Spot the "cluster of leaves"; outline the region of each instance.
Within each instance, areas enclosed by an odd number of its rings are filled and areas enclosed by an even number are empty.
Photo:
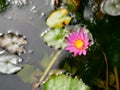
[[[68,28],[65,28],[64,26],[69,24],[72,18],[69,16],[68,15],[68,10],[64,8],[62,8],[57,10],[56,10],[49,15],[46,21],[46,23],[50,28],[47,30],[41,35],[43,39],[47,44],[47,45],[55,48],[56,49],[62,49],[66,46],[65,39],[65,37],[72,31]]]
[[[52,12],[48,17],[46,21],[46,23],[50,28],[44,32],[41,36],[43,40],[47,43],[47,45],[55,48],[56,49],[64,49],[65,45],[66,47],[66,43],[65,39],[68,34],[70,34],[71,31],[72,30],[67,27],[65,27],[66,24],[67,26],[70,22],[72,18],[69,16],[67,16],[69,12],[67,9],[63,8],[60,9],[58,9]],[[62,90],[74,90],[74,89],[78,90],[76,89],[81,90],[88,90],[86,89],[90,90],[89,89],[86,85],[85,87],[84,84],[80,85],[80,83],[82,83],[80,79],[80,81],[77,79],[73,79],[72,81],[72,77],[65,77],[64,75],[62,76],[51,76],[49,80],[46,82],[44,88],[45,86],[45,90],[58,90],[62,88]],[[78,2],[74,2],[75,5],[71,6],[73,7],[77,7],[75,6],[76,4]],[[76,72],[74,70],[77,68],[74,68],[72,69],[74,73]],[[67,3],[71,5],[72,5],[72,2]],[[65,84],[64,82],[63,84],[65,78],[66,80]],[[61,82],[61,86],[60,84]],[[76,84],[77,83],[79,84]]]
[[[43,40],[47,43],[47,45],[55,48],[56,49],[63,49],[66,45],[65,41],[65,37],[72,31],[64,26],[69,24],[73,25],[77,24],[86,25],[91,31],[93,35],[97,42],[91,47],[86,57],[80,56],[74,57],[73,58],[71,54],[63,59],[65,60],[60,64],[60,69],[63,69],[75,76],[77,75],[80,78],[82,78],[82,80],[76,79],[69,76],[64,75],[52,75],[44,85],[45,90],[78,90],[89,90],[89,87],[84,84],[83,82],[84,82],[91,87],[91,89],[99,90],[108,88],[111,90],[117,90],[119,82],[118,78],[120,74],[120,72],[117,72],[118,69],[120,69],[119,61],[120,57],[119,53],[120,51],[119,47],[120,39],[120,35],[118,28],[120,28],[119,23],[120,25],[120,17],[112,17],[104,14],[100,12],[100,6],[101,0],[60,0],[59,4],[61,8],[54,11],[49,15],[46,21],[46,24],[50,27],[49,30],[47,30],[41,35]],[[38,69],[31,65],[24,65],[22,70],[16,74],[25,82],[30,83],[36,82],[38,79],[42,74],[42,72]],[[91,15],[93,15],[87,18],[86,18],[84,14],[86,10],[90,11]],[[99,6],[95,8],[96,9],[92,11],[91,12],[89,8],[93,8],[95,5]],[[47,68],[41,65],[44,64],[46,63],[43,63],[47,61],[43,60],[40,65],[41,66],[45,68]],[[48,64],[47,62],[46,67]],[[1,0],[2,3],[3,0]],[[93,19],[92,21],[90,20]],[[109,74],[108,72],[109,69]]]
[[[80,56],[74,57],[73,58],[71,54],[63,59],[65,60],[60,64],[60,69],[63,69],[75,76],[77,75],[80,78],[82,78],[82,80],[76,79],[69,76],[64,75],[52,75],[44,85],[44,89],[47,90],[78,90],[89,90],[89,87],[84,84],[83,82],[84,82],[91,87],[91,89],[99,90],[104,89],[117,90],[118,87],[119,89],[119,82],[118,78],[120,74],[117,70],[119,70],[120,68],[119,62],[120,57],[119,53],[120,51],[119,47],[120,39],[120,35],[118,28],[120,28],[119,24],[120,22],[120,17],[113,17],[103,14],[100,10],[100,6],[101,0],[60,0],[59,5],[63,8],[59,9],[59,8],[50,14],[47,19],[46,24],[50,27],[49,30],[47,30],[41,35],[43,39],[47,44],[47,45],[55,48],[56,49],[63,49],[66,45],[65,41],[65,37],[72,31],[64,26],[69,24],[72,25],[78,24],[85,25],[91,30],[93,36],[96,40],[95,45],[93,45],[88,53],[86,57]],[[24,69],[18,73],[16,74],[20,77],[21,77],[24,82],[31,83],[36,82],[38,79],[42,74],[42,73],[38,68],[37,70],[34,66],[28,65],[23,65]],[[86,18],[84,14],[86,10],[90,11],[89,14],[90,12],[92,16]],[[93,8],[93,6],[98,6],[92,11],[91,12],[89,8]],[[93,19],[92,21],[90,20]]]
[[[118,28],[120,28],[119,24],[120,22],[120,18],[119,16],[115,17],[110,16],[105,14],[100,11],[101,0],[81,0],[80,3],[79,8],[76,7],[77,3],[72,3],[73,1],[78,2],[75,0],[64,0],[66,1],[61,0],[59,8],[60,7],[64,7],[66,8],[71,12],[68,14],[72,15],[72,20],[70,24],[73,25],[77,24],[86,25],[91,31],[93,35],[93,36],[96,40],[95,45],[94,45],[91,47],[89,52],[86,57],[81,56],[75,57],[73,58],[71,55],[65,58],[60,67],[62,68],[60,69],[64,69],[69,72],[70,72],[74,75],[78,75],[79,77],[83,79],[83,81],[87,83],[91,88],[97,90],[106,89],[114,90],[118,88],[119,88],[119,82],[118,76],[119,78],[120,74],[117,70],[119,70],[120,68],[119,61],[120,57],[119,53],[120,51],[119,47],[120,39],[119,33],[120,35]],[[90,17],[86,18],[84,14],[85,10],[88,10],[89,12]],[[92,9],[90,12],[90,8],[96,7],[94,6],[98,6],[92,11]],[[106,0],[107,2],[109,1],[107,0]],[[70,5],[71,7],[71,8],[69,7]],[[116,86],[116,87],[113,86],[117,85]],[[102,34],[102,38],[101,36]]]

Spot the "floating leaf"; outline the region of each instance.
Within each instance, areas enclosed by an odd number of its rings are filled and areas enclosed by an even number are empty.
[[[65,39],[65,38],[70,32],[71,31],[66,28],[65,29],[61,28],[57,28],[55,29],[50,29],[46,31],[48,32],[41,34],[43,35],[41,35],[43,39],[48,45],[49,46],[51,46],[55,48],[56,49],[62,48],[62,49],[66,46]]]
[[[27,40],[26,40],[25,36],[22,35],[17,33],[11,32],[7,32],[9,33],[1,34],[0,37],[0,46],[5,50],[10,53],[19,54],[23,53],[24,52],[25,52],[24,44],[25,46],[27,44]]]
[[[85,86],[85,82],[84,84],[83,82],[80,78],[80,80],[77,78],[73,78],[69,76],[67,76],[63,74],[60,75],[56,76],[54,76],[54,75],[50,77],[48,81],[44,84],[44,90],[90,90],[90,89],[86,84]]]
[[[40,70],[35,68],[34,66],[27,64],[26,63],[23,67],[23,69],[19,72],[16,74],[20,77],[21,77],[22,80],[27,83],[31,83],[30,84],[36,81],[37,81],[37,76],[40,76],[41,75],[41,71]]]
[[[120,0],[104,0],[103,4],[102,5],[102,10],[106,13],[113,16],[117,16],[120,15]]]
[[[22,61],[22,59],[16,55],[7,53],[5,52],[1,52],[0,57],[0,72],[6,74],[11,74],[16,72],[20,70],[21,70],[22,67],[17,65],[17,63]]]
[[[64,25],[68,25],[70,22],[72,18],[69,16],[67,16],[68,12],[69,11],[63,8],[61,9],[59,9],[51,13],[47,19],[46,23],[49,27],[54,28],[60,28],[64,26]]]

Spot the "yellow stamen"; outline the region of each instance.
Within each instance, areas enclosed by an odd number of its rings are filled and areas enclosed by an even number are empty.
[[[83,40],[79,39],[77,40],[76,40],[74,44],[77,49],[81,49],[82,48],[84,44]]]

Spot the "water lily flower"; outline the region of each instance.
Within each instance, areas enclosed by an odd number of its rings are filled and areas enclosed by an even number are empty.
[[[74,53],[74,56],[80,55],[84,54],[82,55],[86,55],[87,50],[90,45],[90,41],[88,37],[88,33],[84,33],[83,30],[83,28],[80,28],[79,32],[71,31],[73,32],[69,35],[68,36],[66,39],[67,47],[66,45],[65,50],[69,50],[70,52]]]

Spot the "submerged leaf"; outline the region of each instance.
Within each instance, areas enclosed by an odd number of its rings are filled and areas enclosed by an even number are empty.
[[[6,74],[11,74],[16,72],[20,70],[21,70],[22,67],[17,65],[17,63],[21,62],[23,60],[21,58],[16,55],[7,53],[6,52],[2,52],[0,55],[0,72]]]
[[[70,22],[72,18],[69,16],[67,16],[68,12],[69,11],[63,8],[61,9],[59,9],[51,13],[47,19],[46,23],[49,27],[54,28],[60,28],[64,26],[64,25],[68,25]]]
[[[96,84],[98,87],[106,89],[105,88],[105,82],[104,81],[100,79],[96,79],[96,82],[93,83]]]
[[[76,78],[73,78],[69,76],[67,76],[63,74],[60,75],[56,76],[54,76],[54,75],[50,77],[48,81],[44,84],[44,90],[90,90],[90,89],[86,84],[85,86],[85,82],[84,84],[83,82],[80,78],[80,80]]]
[[[109,77],[109,81],[110,85],[114,85],[115,83],[115,77],[113,73],[110,73]]]
[[[48,45],[49,46],[51,46],[55,48],[56,49],[62,48],[63,49],[66,45],[65,38],[70,32],[71,31],[66,28],[65,29],[61,28],[55,28],[57,29],[51,29],[46,31],[48,32],[41,34],[43,35],[41,35],[43,39]]]
[[[36,76],[40,76],[41,75],[41,71],[40,70],[35,68],[34,66],[27,64],[25,65],[24,65],[22,70],[20,72],[19,71],[17,75],[25,82],[27,83],[31,83],[30,84],[36,81],[37,81],[37,80]]]
[[[51,53],[49,56],[47,53],[46,51],[46,53],[40,61],[39,64],[43,69],[46,69],[51,61],[50,61],[52,58],[54,54],[55,53]]]
[[[17,74],[20,78],[21,76],[21,78],[24,82],[28,82],[33,83],[31,82],[36,81],[36,77],[35,79],[32,75],[33,71],[34,73],[35,68],[33,66],[29,65],[24,65],[23,68],[24,69]]]

